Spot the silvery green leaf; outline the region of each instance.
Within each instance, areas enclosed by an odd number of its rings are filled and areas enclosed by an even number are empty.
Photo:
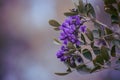
[[[92,17],[96,18],[96,15],[93,7],[91,3],[87,3],[85,6],[85,10],[86,10],[88,16],[91,15],[92,15]]]
[[[100,54],[100,50],[99,47],[95,47],[94,45],[93,50],[93,51],[95,55],[99,55]]]
[[[60,45],[61,45],[61,42],[57,39],[55,37],[54,42],[55,44]]]
[[[66,72],[67,73],[55,73],[56,75],[63,76],[70,74]]]
[[[109,61],[110,57],[106,47],[102,46],[101,49],[100,54],[101,56],[106,62]]]
[[[111,15],[111,18],[112,22],[111,20],[112,24],[118,24],[119,23],[119,19],[118,15]]]
[[[61,25],[55,20],[49,20],[49,24],[54,27],[56,28],[57,26],[57,28]]]
[[[107,34],[112,34],[114,32],[112,30],[106,27],[105,30],[106,34],[109,35]]]
[[[113,57],[117,56],[116,55],[115,45],[113,47],[112,45],[111,53],[112,58]]]
[[[78,14],[78,12],[65,12],[64,15],[67,16],[73,16]]]
[[[57,27],[53,28],[55,31],[59,31],[60,29]]]
[[[100,66],[96,63],[102,64],[100,65],[104,65],[104,61],[103,56],[99,55],[97,55],[93,62],[95,66]]]
[[[92,60],[92,56],[91,52],[87,49],[84,49],[82,52],[84,57],[90,60]]]
[[[80,13],[83,13],[84,11],[84,5],[83,0],[79,0],[79,2],[78,9]]]
[[[92,32],[88,29],[87,28],[86,35],[92,42],[94,39],[94,37]]]
[[[86,42],[86,41],[84,36],[81,32],[81,41],[82,39],[85,44]]]

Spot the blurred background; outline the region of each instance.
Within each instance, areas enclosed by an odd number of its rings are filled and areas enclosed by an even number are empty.
[[[89,74],[86,75],[75,72],[63,77],[54,75],[54,72],[63,72],[67,69],[66,66],[57,59],[55,54],[59,47],[59,46],[54,44],[53,42],[53,38],[58,37],[59,33],[54,31],[48,23],[49,19],[55,19],[61,23],[64,19],[63,13],[74,7],[72,0],[0,0],[0,80],[120,80],[120,77],[118,76],[120,72],[108,70],[102,71],[97,73]],[[103,18],[107,15],[105,14],[106,15],[101,14],[101,13],[97,7],[97,9],[98,15],[102,15]],[[104,20],[103,22],[107,23],[109,18],[101,19],[99,20]],[[97,6],[101,3],[97,2],[96,4]]]

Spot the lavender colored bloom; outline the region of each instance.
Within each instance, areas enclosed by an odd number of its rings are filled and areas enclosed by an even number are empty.
[[[81,17],[78,15],[74,15],[76,16],[70,16],[66,19],[65,20],[60,27],[60,37],[59,38],[63,43],[62,47],[61,45],[61,50],[58,51],[56,55],[57,55],[57,58],[60,58],[61,61],[64,61],[68,59],[70,57],[63,55],[67,52],[68,52],[69,49],[66,47],[69,42],[76,45],[77,46],[79,46],[81,43],[78,37],[78,33],[81,32],[85,32],[86,30],[86,26],[83,26],[83,22],[81,21]]]
[[[60,33],[60,40],[62,40],[64,44],[67,44],[68,42],[72,42],[74,44],[78,45],[78,41],[80,41],[78,40],[78,33],[77,32],[78,32],[78,29],[77,28],[78,26],[80,26],[81,23],[81,20],[79,15],[76,15],[76,16],[71,16],[67,18],[60,27],[61,33]],[[76,33],[77,33],[77,34]]]
[[[80,25],[80,31],[84,33],[85,31],[86,33],[86,26],[82,25],[81,27]]]
[[[68,48],[64,46],[61,46],[61,50],[66,51],[68,51]]]
[[[62,61],[68,60],[67,59],[68,57],[67,56],[63,56],[59,59]]]
[[[76,41],[76,45],[78,46],[82,43],[79,41],[80,40]]]
[[[67,34],[66,36],[64,32],[61,32],[60,35],[62,36],[58,37],[61,39],[59,40],[65,40],[67,38]]]
[[[58,59],[59,58],[62,57],[64,53],[64,51],[60,50],[59,50],[56,55]]]
[[[63,41],[63,44],[67,45],[68,44],[68,40],[67,39]]]
[[[61,48],[57,53],[56,55],[58,59],[59,57],[61,61],[64,61],[69,57],[64,55],[68,50],[68,48],[67,47],[63,45],[62,47],[61,45]]]

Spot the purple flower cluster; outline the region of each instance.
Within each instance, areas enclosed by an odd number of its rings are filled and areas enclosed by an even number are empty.
[[[64,46],[61,46],[61,50],[58,51],[56,55],[57,55],[57,58],[60,58],[61,61],[64,61],[68,58],[70,57],[64,55],[67,51],[68,53],[68,48]]]
[[[61,32],[60,33],[60,40],[62,40],[64,44],[68,44],[68,42],[70,42],[77,45],[80,45],[80,42],[78,36],[78,32],[85,32],[86,30],[86,26],[83,25],[83,21],[81,21],[81,17],[78,15],[74,16],[71,16],[66,19],[60,27]]]
[[[63,23],[60,27],[60,32],[61,30],[60,35],[60,37],[59,37],[62,42],[63,42],[63,46],[60,48],[62,49],[57,52],[57,58],[60,58],[61,61],[64,61],[70,57],[71,56],[67,57],[69,56],[64,56],[65,53],[69,51],[69,48],[68,50],[67,45],[69,42],[77,46],[79,46],[81,42],[80,41],[78,35],[78,33],[84,32],[82,33],[86,32],[86,26],[83,25],[83,21],[82,21],[80,16],[78,15],[74,15],[76,16],[69,16]]]

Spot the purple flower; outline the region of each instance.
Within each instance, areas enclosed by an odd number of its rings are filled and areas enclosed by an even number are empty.
[[[66,19],[63,23],[61,27],[60,25],[61,34],[60,32],[60,40],[62,40],[64,44],[68,44],[66,43],[71,42],[74,44],[78,45],[78,40],[79,42],[78,38],[78,34],[76,34],[78,31],[77,27],[79,26],[76,26],[81,24],[81,20],[79,15],[75,15],[77,16],[71,16]]]
[[[67,39],[63,41],[63,44],[67,45],[68,44],[68,40]]]
[[[82,43],[79,41],[80,40],[76,41],[76,45],[78,46]]]
[[[85,31],[86,33],[86,27],[87,26],[84,25],[80,26],[80,31],[84,33]]]
[[[61,32],[60,34],[60,38],[59,36],[60,40],[65,40],[67,38],[67,34],[66,36],[64,32]]]
[[[59,58],[62,57],[64,53],[62,52],[64,51],[58,51],[56,55],[58,59]]]
[[[71,43],[77,46],[78,46],[82,43],[81,42],[79,39],[78,33],[81,32],[86,32],[86,26],[84,26],[82,20],[81,22],[81,17],[78,15],[74,15],[76,16],[70,16],[66,19],[65,20],[60,27],[60,34],[59,39],[62,41],[63,45],[62,45],[60,50],[58,51],[56,55],[58,59],[59,58],[61,61],[65,61],[69,58],[71,57],[65,55],[63,55],[69,51],[69,49],[67,47],[68,43]]]
[[[64,46],[61,46],[61,50],[66,51],[68,51],[68,48]]]
[[[67,56],[63,56],[60,58],[61,61],[65,61],[69,58]]]
[[[66,46],[62,45],[61,48],[62,49],[58,51],[56,55],[58,59],[59,58],[61,61],[64,61],[69,57],[64,55],[68,50],[68,48]]]

